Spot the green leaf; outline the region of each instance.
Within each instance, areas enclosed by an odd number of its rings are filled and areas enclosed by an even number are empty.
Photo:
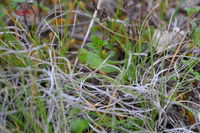
[[[87,47],[91,49],[96,53],[99,54],[101,50],[102,49],[98,49],[100,48],[96,47],[94,43],[89,43],[88,42]]]
[[[194,78],[200,79],[200,73],[195,71],[194,72],[194,68],[193,70],[192,68],[190,72],[196,77]]]
[[[93,43],[96,47],[101,48],[109,43],[105,40],[101,40],[96,36],[92,36],[91,39]]]
[[[83,131],[89,128],[89,124],[88,120],[78,119],[77,119],[71,123],[71,130],[75,133],[83,133]]]
[[[46,6],[41,2],[40,4],[39,2],[39,7],[44,11],[49,11],[50,9],[50,8]]]
[[[193,72],[193,73],[197,79],[200,79],[200,73],[198,72]]]
[[[96,36],[92,36],[91,39],[94,44],[97,44],[100,39]]]
[[[4,9],[2,9],[3,7],[1,4],[0,6],[0,19],[5,16],[5,15],[2,10]]]
[[[101,40],[96,36],[92,36],[91,38],[92,42],[88,43],[87,46],[89,48],[93,50],[94,52],[95,53],[99,55],[101,55],[101,50],[102,52],[103,46],[109,45],[107,44],[109,43],[105,40]]]
[[[200,7],[198,8],[185,8],[183,9],[185,10],[190,17],[192,14],[200,11]]]
[[[194,34],[194,39],[197,46],[200,46],[200,28],[196,28]]]

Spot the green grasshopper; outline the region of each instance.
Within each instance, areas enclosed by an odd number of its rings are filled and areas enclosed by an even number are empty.
[[[90,68],[95,69],[99,69],[97,70],[103,73],[109,73],[116,72],[120,72],[120,69],[113,65],[117,64],[121,64],[123,62],[119,61],[112,61],[108,60],[106,61],[103,59],[98,55],[94,53],[82,48],[82,49],[79,50],[78,54],[78,58],[79,62],[83,64],[84,63]]]

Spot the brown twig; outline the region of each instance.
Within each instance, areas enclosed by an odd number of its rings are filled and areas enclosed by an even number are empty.
[[[188,31],[187,31],[183,37],[180,43],[175,52],[171,61],[170,60],[170,65],[169,65],[167,74],[169,74],[171,68],[176,56],[177,56],[178,53],[181,47],[183,42],[185,39],[187,35]]]

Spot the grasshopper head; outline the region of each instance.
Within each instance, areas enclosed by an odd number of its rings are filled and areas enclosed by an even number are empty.
[[[78,59],[80,63],[85,63],[86,61],[86,59],[88,55],[88,51],[85,49],[81,48],[78,53]]]

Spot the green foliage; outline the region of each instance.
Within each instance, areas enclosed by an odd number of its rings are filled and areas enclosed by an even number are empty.
[[[72,108],[69,113],[70,116],[74,116],[81,113],[81,110],[77,108]]]
[[[84,133],[82,132],[89,128],[89,124],[88,120],[78,119],[77,119],[71,123],[71,131],[73,131],[75,133]]]
[[[4,18],[4,14],[2,10],[3,7],[0,3],[0,20],[3,16]]]
[[[100,55],[101,49],[102,51],[103,46],[108,45],[108,42],[105,40],[101,40],[96,36],[92,36],[91,38],[92,42],[87,44],[87,47],[92,49],[93,51],[94,49],[94,52]]]
[[[196,77],[194,78],[200,79],[200,73],[195,71],[194,70],[193,68],[191,71],[191,73]]]
[[[165,13],[165,9],[166,3],[165,5],[165,0],[161,0],[160,9],[160,17],[163,21],[164,19]]]
[[[192,27],[191,29],[192,29],[191,33],[189,34],[193,36],[192,37],[194,41],[195,45],[200,46],[200,28],[198,27],[197,26],[196,22],[192,21],[190,23]],[[199,6],[198,8],[184,8],[187,13],[188,16],[191,16],[195,13],[199,12],[200,10]]]
[[[193,65],[190,65],[190,68],[188,72],[194,75],[195,78],[200,79],[200,74],[197,70],[196,72]],[[183,64],[189,64],[193,64],[194,63],[196,66],[196,63],[197,63],[197,68],[198,67],[200,67],[200,64],[199,66],[198,62],[197,62],[193,62],[191,63],[189,59],[189,61],[185,60],[182,60]]]
[[[195,45],[200,46],[200,29],[197,25],[196,22],[192,21],[190,22],[191,26],[191,30],[189,34],[190,36],[194,41]]]
[[[200,28],[196,28],[194,32],[194,40],[196,45],[199,46],[200,46]]]
[[[89,112],[90,116],[94,117],[95,118],[99,118],[96,122],[101,126],[103,127],[107,127],[111,128],[115,130],[123,131],[121,127],[126,128],[128,130],[137,131],[141,130],[141,128],[144,122],[145,121],[138,118],[126,117],[117,117],[120,119],[113,119],[113,117],[108,116],[110,115],[101,114],[94,112]]]
[[[95,53],[100,56],[104,58],[104,59],[111,55],[111,57],[113,57],[117,54],[116,53],[113,49],[112,51],[113,46],[109,43],[107,43],[109,42],[105,40],[101,40],[96,36],[92,36],[91,38],[92,42],[87,44],[87,47],[94,51],[94,53]],[[103,48],[109,49],[108,50],[108,52],[104,53],[106,52],[103,52]]]
[[[41,2],[40,4],[39,2],[39,7],[44,11],[49,11],[50,9],[50,8],[46,6]]]
[[[188,16],[191,16],[192,14],[200,11],[200,7],[198,8],[184,8],[184,9],[187,13]]]

